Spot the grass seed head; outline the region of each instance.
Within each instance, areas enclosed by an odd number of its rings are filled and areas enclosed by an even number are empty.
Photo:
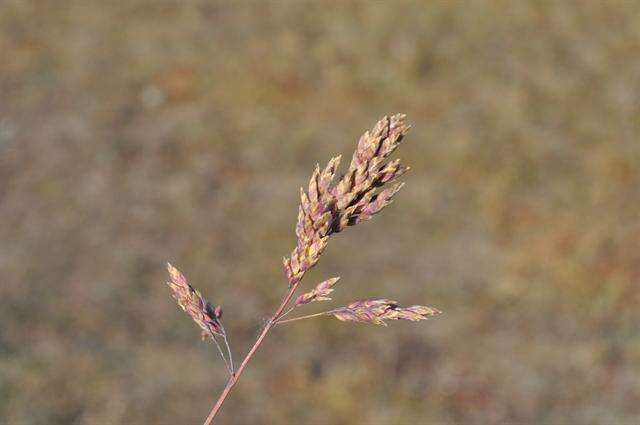
[[[202,330],[202,339],[214,338],[214,335],[222,335],[222,327],[219,320],[222,315],[222,310],[220,306],[214,308],[201,294],[188,283],[184,275],[176,268],[169,264],[167,264],[170,280],[167,284],[171,289],[173,298],[177,301],[180,307],[199,325]]]
[[[388,157],[398,146],[409,129],[403,113],[381,119],[372,129],[361,136],[346,173],[332,186],[341,157],[333,157],[323,170],[317,165],[310,179],[307,191],[301,188],[301,199],[296,227],[297,244],[289,257],[284,259],[284,268],[290,286],[299,282],[307,271],[315,265],[326,247],[329,235],[340,232],[347,227],[369,219],[390,204],[394,195],[402,188],[402,184],[382,188],[406,172],[409,168],[402,165],[399,159],[387,161]]]
[[[332,299],[327,296],[335,289],[332,288],[337,282],[340,278],[339,277],[335,277],[324,281],[318,284],[313,290],[303,294],[298,297],[295,302],[295,305],[298,306],[310,303],[316,301],[328,301]]]
[[[442,313],[435,308],[417,305],[408,307],[402,307],[395,301],[384,299],[370,299],[353,302],[345,307],[339,308],[331,313],[338,319],[342,321],[365,323],[369,323],[386,326],[385,320],[403,320],[416,321],[425,320],[429,317]]]

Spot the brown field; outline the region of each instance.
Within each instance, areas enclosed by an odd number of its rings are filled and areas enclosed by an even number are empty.
[[[335,237],[305,286],[332,276],[342,276],[331,307],[370,295],[437,307],[445,314],[423,323],[392,323],[386,328],[325,318],[281,326],[272,333],[222,410],[221,424],[424,424],[457,423],[638,424],[640,413],[640,3],[629,1],[473,1],[465,2],[195,1],[1,0],[0,13],[0,424],[200,424],[225,383],[225,370],[212,344],[199,341],[199,329],[177,308],[166,285],[165,261],[172,261],[210,301],[221,304],[236,356],[244,354],[286,289],[281,260],[293,248],[299,189],[316,165],[339,153],[349,157],[360,134],[383,115],[403,111],[414,128],[396,154],[412,167],[394,204],[373,220]]]

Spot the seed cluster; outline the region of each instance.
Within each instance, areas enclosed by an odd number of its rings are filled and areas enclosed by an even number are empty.
[[[335,289],[332,288],[337,282],[340,278],[339,277],[335,277],[324,281],[318,284],[313,290],[303,294],[298,297],[295,302],[296,306],[307,304],[314,301],[328,301],[332,299],[327,296]]]
[[[369,323],[386,326],[385,320],[404,320],[415,321],[426,320],[427,318],[442,313],[434,308],[424,306],[416,305],[408,307],[400,307],[396,301],[385,299],[369,299],[367,300],[355,301],[347,306],[332,311],[331,314],[341,321],[354,322]]]
[[[399,159],[386,162],[387,158],[398,146],[409,129],[403,113],[381,119],[371,131],[367,131],[360,139],[347,171],[333,187],[332,185],[341,157],[333,157],[323,170],[317,165],[311,177],[307,191],[301,188],[301,201],[296,228],[297,244],[289,258],[284,258],[284,269],[290,286],[297,284],[308,270],[315,265],[327,244],[328,237],[362,221],[369,219],[389,204],[392,198],[402,187],[402,183],[382,189],[386,184],[392,182],[409,169],[401,165]]]
[[[170,281],[166,284],[171,288],[173,298],[177,301],[180,306],[202,329],[202,339],[210,338],[214,339],[214,335],[223,335],[223,329],[219,320],[223,314],[220,306],[213,308],[211,304],[204,299],[200,292],[187,283],[185,276],[177,269],[168,263],[167,268],[169,273]]]

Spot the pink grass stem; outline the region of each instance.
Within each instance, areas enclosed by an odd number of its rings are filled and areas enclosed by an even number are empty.
[[[298,286],[299,282],[291,287],[274,314],[268,322],[252,347],[234,374],[230,378],[215,404],[209,414],[204,423],[204,425],[210,425],[220,410],[224,402],[238,381],[244,370],[253,357],[256,352],[269,332],[277,322],[278,319],[293,296]]]

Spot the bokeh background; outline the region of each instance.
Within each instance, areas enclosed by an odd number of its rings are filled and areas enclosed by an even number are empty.
[[[376,219],[335,237],[307,284],[342,275],[332,306],[376,295],[439,307],[445,314],[424,324],[394,323],[385,328],[320,319],[279,328],[270,336],[224,408],[221,422],[243,424],[578,423],[637,424],[640,419],[640,4],[626,1],[444,2],[173,1],[1,0],[0,13],[0,422],[11,424],[200,424],[225,382],[225,372],[213,346],[199,341],[199,330],[175,305],[166,286],[165,261],[172,261],[212,302],[222,304],[237,358],[244,354],[285,290],[280,260],[293,246],[299,189],[315,165],[339,153],[349,156],[360,134],[386,113],[405,112],[414,127],[398,154],[413,167],[396,202]]]

